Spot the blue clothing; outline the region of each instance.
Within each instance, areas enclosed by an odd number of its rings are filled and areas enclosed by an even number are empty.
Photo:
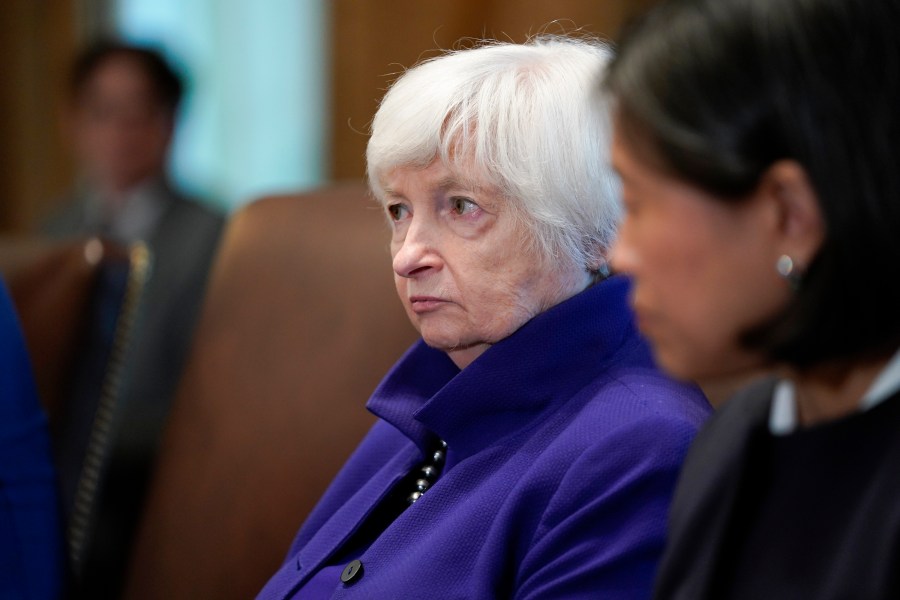
[[[298,534],[283,566],[260,593],[259,599],[312,598],[307,583],[325,567],[358,557],[363,570],[349,585],[341,582],[338,570],[332,582],[333,598],[595,598],[632,599],[649,597],[654,573],[664,544],[667,511],[679,468],[692,438],[711,409],[697,388],[669,380],[655,368],[645,342],[639,338],[626,302],[628,281],[616,276],[540,314],[460,372],[445,354],[417,342],[399,361],[376,390],[367,407],[380,418],[331,485]],[[414,504],[355,552],[344,544],[396,483],[422,462],[425,450],[436,436],[448,443],[446,467],[437,482]]]
[[[5,286],[0,281],[0,599],[47,599],[60,597],[62,582],[63,541],[46,419],[39,405],[30,365],[18,321]]]

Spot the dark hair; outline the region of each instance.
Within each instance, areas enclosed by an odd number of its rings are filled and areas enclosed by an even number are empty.
[[[183,93],[183,84],[180,77],[159,52],[152,49],[108,40],[101,40],[86,48],[77,58],[72,69],[71,84],[72,97],[77,98],[100,66],[110,60],[117,58],[127,58],[140,68],[151,83],[159,102],[172,114],[176,111]]]
[[[804,368],[827,362],[888,355],[900,345],[900,285],[895,278],[900,259],[900,0],[673,0],[658,7],[626,30],[605,82],[616,99],[617,117],[624,134],[646,144],[653,157],[679,178],[703,188],[725,202],[738,202],[755,188],[766,169],[779,159],[793,159],[805,169],[817,194],[827,235],[788,308],[777,318],[745,333],[744,344],[762,350],[770,359]]]

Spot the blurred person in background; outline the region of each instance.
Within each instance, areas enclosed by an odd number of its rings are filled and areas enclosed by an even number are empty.
[[[900,258],[900,0],[674,0],[660,5],[624,37],[607,82],[615,101],[613,161],[622,178],[626,215],[612,253],[613,267],[634,277],[632,300],[642,330],[650,339],[661,366],[680,378],[709,379],[768,369],[773,374],[729,399],[699,434],[686,462],[672,508],[669,540],[655,594],[661,599],[869,599],[900,598],[900,287],[896,273]]]
[[[97,499],[98,518],[85,559],[84,573],[76,573],[76,580],[83,580],[87,595],[115,595],[170,404],[190,344],[207,277],[225,218],[177,192],[166,174],[166,162],[183,87],[181,79],[157,51],[104,40],[86,49],[76,60],[72,74],[68,126],[80,177],[61,211],[43,224],[43,233],[56,237],[96,236],[122,244],[144,241],[150,249],[150,277],[141,299],[137,322],[123,375],[108,468]],[[84,425],[91,415],[78,415],[80,407],[68,407],[68,418],[57,441],[64,507],[69,513],[81,466]]]

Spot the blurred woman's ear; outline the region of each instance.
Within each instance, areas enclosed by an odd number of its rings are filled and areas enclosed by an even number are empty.
[[[826,229],[817,194],[804,168],[797,161],[786,159],[776,162],[767,169],[760,179],[755,195],[771,209],[772,224],[775,228],[776,239],[780,240],[777,250],[779,254],[790,257],[795,264],[804,269],[810,264],[818,252],[825,237]]]

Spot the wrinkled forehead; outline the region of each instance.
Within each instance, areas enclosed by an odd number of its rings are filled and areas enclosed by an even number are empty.
[[[401,107],[397,106],[400,99],[390,96],[390,102],[385,102],[379,110],[370,140],[367,154],[369,175],[376,180],[371,182],[376,189],[392,172],[401,168],[424,169],[439,161],[461,181],[472,183],[491,183],[495,181],[486,166],[489,162],[484,155],[495,145],[484,139],[474,117],[459,107],[433,106],[423,103],[421,98],[413,98]]]
[[[429,189],[467,191],[481,195],[500,195],[501,189],[494,178],[470,156],[460,157],[454,153],[447,157],[436,154],[425,160],[393,164],[382,164],[376,174],[377,181],[371,182],[375,198],[384,203],[402,192],[396,187],[398,178],[413,174],[425,176],[428,180]]]

